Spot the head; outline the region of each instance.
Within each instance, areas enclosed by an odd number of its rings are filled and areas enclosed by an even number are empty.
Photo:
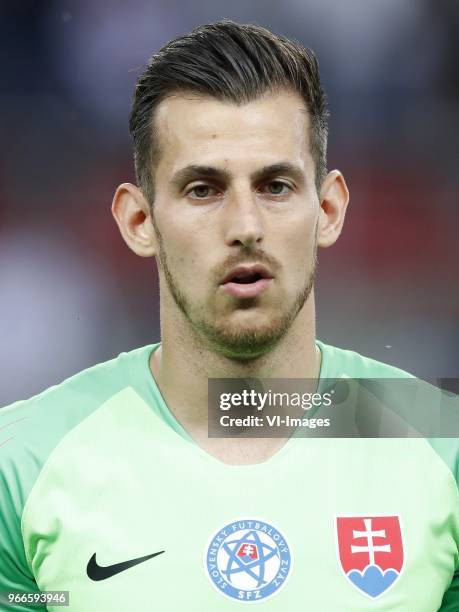
[[[340,233],[347,201],[347,190],[341,173],[326,171],[327,111],[315,56],[311,51],[259,27],[225,21],[201,27],[165,46],[152,58],[137,84],[130,121],[138,186],[123,184],[117,189],[112,210],[127,244],[141,256],[158,256],[162,315],[180,319],[194,336],[225,356],[236,359],[253,359],[267,352],[288,333],[310,296],[313,287],[317,246],[329,246]],[[239,265],[247,268],[239,275],[229,278]]]

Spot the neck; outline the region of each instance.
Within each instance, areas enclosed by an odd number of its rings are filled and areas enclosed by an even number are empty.
[[[284,338],[267,354],[246,362],[236,361],[215,352],[204,343],[199,341],[189,328],[189,322],[180,314],[169,307],[161,309],[162,313],[174,312],[174,316],[164,316],[161,320],[161,333],[162,345],[152,356],[150,366],[162,394],[169,408],[177,419],[192,436],[207,429],[207,407],[208,378],[318,378],[320,370],[320,353],[315,343],[315,318],[314,295],[313,290]]]

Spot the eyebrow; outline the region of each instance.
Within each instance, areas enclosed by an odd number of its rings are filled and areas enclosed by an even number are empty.
[[[171,179],[171,183],[179,187],[181,187],[194,180],[201,178],[211,178],[229,182],[232,176],[230,172],[226,170],[212,166],[200,165],[191,164],[177,171]],[[289,162],[281,162],[262,167],[251,175],[251,179],[256,182],[275,176],[283,174],[292,177],[296,182],[300,183],[304,182],[305,178],[304,173],[300,166]]]
[[[299,183],[303,183],[305,179],[304,173],[300,166],[297,165],[290,162],[281,162],[266,166],[257,171],[252,175],[252,179],[256,182],[273,176],[284,175],[289,176]]]
[[[175,172],[170,182],[179,187],[181,187],[194,180],[201,178],[212,178],[222,180],[229,180],[231,176],[229,172],[212,166],[196,165],[189,165]]]

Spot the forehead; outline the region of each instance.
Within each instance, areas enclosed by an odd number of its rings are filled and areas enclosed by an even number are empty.
[[[233,166],[235,170],[278,162],[280,158],[305,166],[312,163],[309,148],[309,116],[303,101],[298,94],[291,92],[271,93],[245,104],[239,105],[209,97],[184,92],[170,97],[162,101],[156,111],[155,124],[159,145],[160,155],[157,171],[173,172],[188,164],[201,164]]]

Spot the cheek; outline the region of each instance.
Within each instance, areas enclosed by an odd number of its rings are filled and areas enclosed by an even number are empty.
[[[179,257],[191,263],[198,261],[203,257],[203,252],[207,249],[208,253],[210,245],[205,243],[209,243],[209,236],[215,234],[211,227],[206,227],[206,223],[197,214],[178,206],[174,206],[174,203],[169,203],[166,211],[166,206],[163,206],[161,210],[158,210],[158,225],[161,232],[164,248],[167,253],[177,261]]]
[[[285,244],[284,247],[285,256],[283,260],[286,267],[286,275],[295,285],[299,282],[303,282],[305,273],[309,273],[312,266],[314,249],[315,235],[315,227],[304,227],[303,231],[295,232],[295,235],[291,235],[286,244],[288,245],[288,251],[285,252]]]
[[[174,232],[163,236],[164,249],[166,254],[169,267],[174,277],[180,285],[188,288],[187,291],[193,293],[195,288],[201,287],[206,277],[205,269],[207,260],[210,256],[200,249],[200,243],[193,239],[189,232],[184,233],[178,232]]]

